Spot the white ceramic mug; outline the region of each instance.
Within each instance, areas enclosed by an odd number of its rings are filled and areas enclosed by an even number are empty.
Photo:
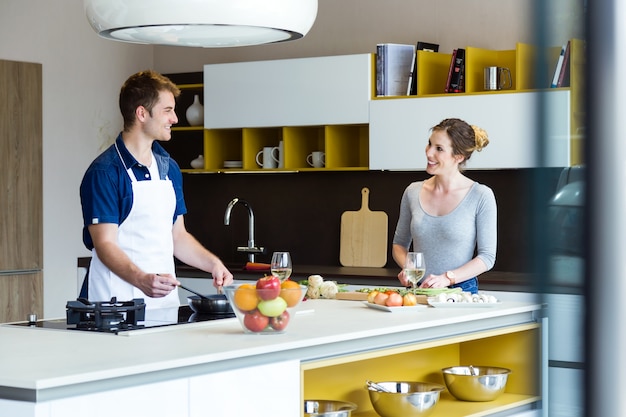
[[[512,80],[510,68],[494,66],[484,67],[484,89],[487,91],[491,91],[512,88]]]
[[[313,152],[307,156],[307,163],[311,166],[315,168],[320,168],[325,166],[325,153],[321,151],[315,151]]]
[[[257,153],[256,157],[256,161],[259,166],[266,169],[277,168],[277,164],[279,160],[278,155],[279,151],[279,147],[265,147]]]

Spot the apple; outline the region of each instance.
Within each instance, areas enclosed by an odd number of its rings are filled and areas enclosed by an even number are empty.
[[[385,301],[385,305],[389,307],[393,307],[402,306],[403,302],[403,298],[402,297],[399,293],[395,292],[389,294],[389,295]]]
[[[259,296],[262,300],[270,300],[276,298],[280,293],[281,287],[281,283],[279,278],[275,276],[269,275],[271,276],[266,276],[257,280],[256,285],[257,292]]]
[[[260,313],[268,317],[276,317],[280,315],[285,311],[287,307],[287,303],[284,299],[280,297],[275,298],[270,300],[261,300],[257,307]]]
[[[272,317],[269,322],[270,326],[277,331],[281,331],[283,330],[287,327],[290,317],[289,313],[286,309],[283,313],[276,317]]]
[[[245,327],[249,330],[253,332],[260,332],[268,326],[269,322],[269,318],[260,313],[258,310],[254,310],[245,314],[243,322]]]

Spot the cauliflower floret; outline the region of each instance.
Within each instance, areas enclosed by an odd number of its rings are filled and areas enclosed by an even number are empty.
[[[312,275],[308,277],[308,286],[311,287],[315,288],[320,287],[324,280],[322,276],[320,275]]]
[[[320,296],[320,288],[319,286],[315,287],[313,287],[309,285],[307,289],[306,297],[310,299],[318,299]]]
[[[319,288],[321,297],[323,298],[330,299],[334,299],[338,291],[338,289],[337,284],[333,281],[324,281],[320,286]]]

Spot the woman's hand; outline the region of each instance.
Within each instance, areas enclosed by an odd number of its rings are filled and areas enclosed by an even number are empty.
[[[444,288],[450,286],[450,281],[444,274],[438,275],[431,274],[423,280],[419,288]]]
[[[410,287],[411,285],[406,277],[405,278],[404,270],[401,270],[399,274],[398,275],[398,279],[402,285],[402,286],[406,287]]]

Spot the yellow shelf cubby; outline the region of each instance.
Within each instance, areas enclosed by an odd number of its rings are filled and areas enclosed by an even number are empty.
[[[465,93],[481,92],[484,91],[484,68],[491,66],[507,67],[511,72],[512,86],[509,90],[517,90],[516,50],[491,50],[473,47],[465,47]]]
[[[222,170],[224,167],[224,161],[229,160],[242,160],[242,129],[206,129],[204,135],[205,153],[204,151],[205,170],[213,171]]]
[[[326,152],[325,145],[325,130],[324,126],[289,126],[283,128],[284,151],[285,153],[284,159],[285,169],[290,170],[299,170],[314,169],[307,162],[307,156],[314,151],[321,151]]]
[[[369,125],[331,125],[325,126],[325,148],[326,168],[336,170],[364,170],[368,169],[369,163]]]
[[[358,408],[352,415],[356,417],[374,417],[378,415],[373,409],[365,386],[366,380],[379,381],[425,381],[445,385],[441,371],[445,367],[461,365],[496,366],[511,369],[505,391],[497,400],[486,402],[469,402],[457,400],[446,391],[442,392],[439,402],[430,417],[486,416],[534,403],[540,400],[541,387],[539,374],[541,329],[538,322],[520,325],[430,341],[301,364],[302,399],[326,399],[354,402]]]
[[[417,96],[439,94],[444,94],[450,65],[451,54],[442,53],[419,50],[416,57],[417,61]]]
[[[281,140],[283,131],[282,128],[276,127],[271,127],[267,128],[244,128],[242,133],[243,147],[243,170],[264,169],[256,163],[256,157],[259,151],[262,151],[264,147],[278,147]]]

